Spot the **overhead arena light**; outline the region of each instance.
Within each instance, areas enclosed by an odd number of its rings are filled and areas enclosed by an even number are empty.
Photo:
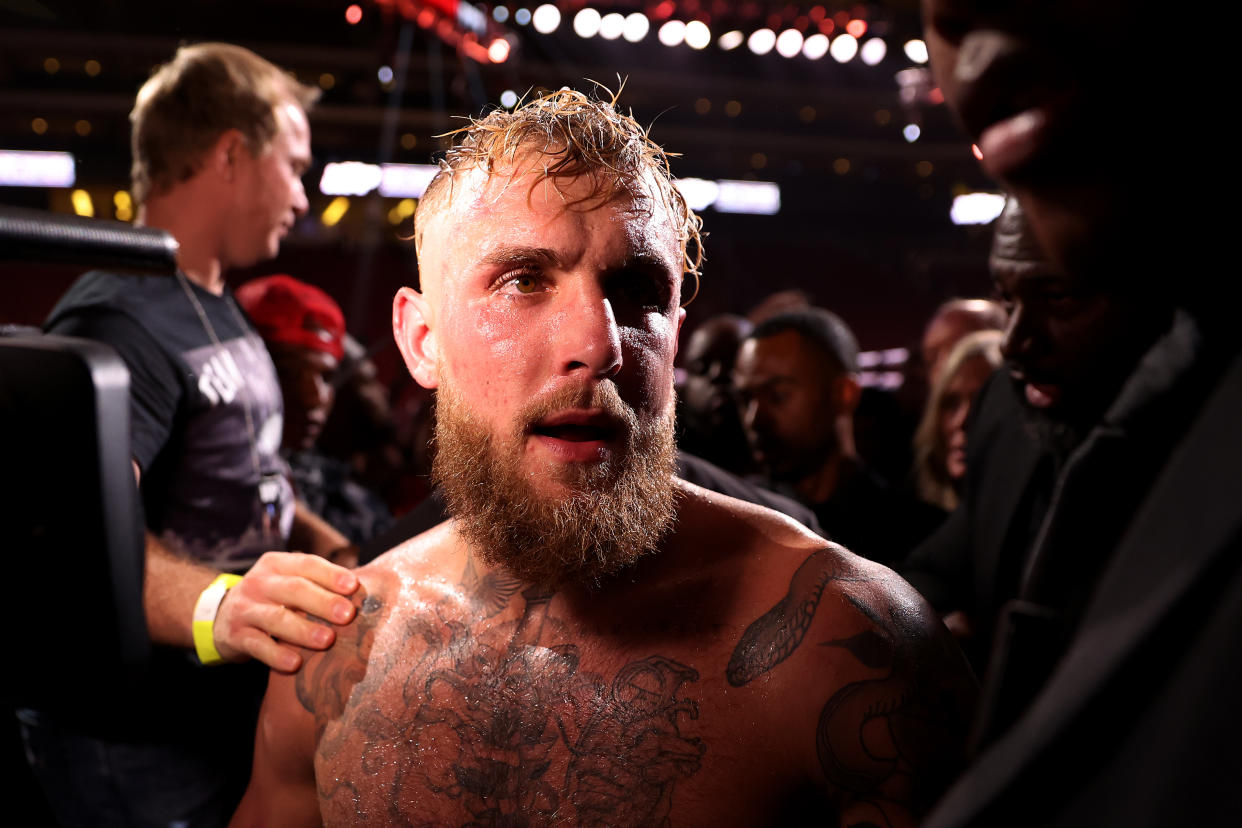
[[[821,33],[815,33],[805,39],[802,48],[802,52],[805,57],[812,60],[817,60],[822,58],[828,53],[829,47],[829,40],[827,36]]]
[[[842,63],[848,62],[854,58],[858,51],[858,40],[849,34],[840,34],[832,42],[830,48],[830,54],[837,62]]]
[[[726,180],[713,181],[699,178],[678,179],[675,184],[691,209],[698,212],[711,208],[719,212],[749,214],[774,215],[780,211],[780,186],[773,182]]]
[[[599,35],[606,40],[613,40],[618,39],[622,35],[625,25],[625,17],[619,13],[614,12],[604,15],[601,19],[599,30]]]
[[[555,5],[545,4],[536,8],[532,15],[531,24],[536,31],[542,34],[550,34],[558,28],[561,21],[561,13]]]
[[[623,34],[624,39],[632,43],[637,43],[644,39],[650,30],[650,23],[646,15],[640,12],[633,12],[626,17],[624,25]]]
[[[887,47],[885,42],[882,38],[874,37],[867,40],[862,46],[860,50],[860,57],[863,63],[869,66],[874,66],[880,63],[886,57]]]
[[[713,204],[714,209],[720,212],[774,215],[780,211],[780,186],[774,182],[721,180],[716,198]]]
[[[337,196],[361,196],[374,190],[380,183],[383,173],[380,165],[351,161],[329,163],[325,165],[319,185],[321,194]]]
[[[796,56],[801,52],[803,44],[803,36],[797,29],[788,29],[780,33],[776,40],[775,47],[778,54],[787,58],[792,58]]]
[[[1003,209],[1005,201],[1005,196],[997,193],[977,192],[955,196],[950,211],[950,219],[954,225],[971,225],[988,224],[997,218]]]
[[[0,150],[0,186],[33,187],[72,187],[76,178],[74,155],[64,152]]]
[[[675,185],[685,199],[688,207],[696,212],[700,212],[711,206],[717,197],[719,186],[717,182],[698,178],[684,178],[676,180]]]
[[[686,24],[682,21],[678,20],[669,20],[661,26],[658,32],[658,39],[663,45],[671,47],[680,45],[684,41],[686,28]]]
[[[771,29],[765,28],[761,28],[752,33],[747,40],[748,47],[755,55],[764,55],[771,51],[776,42],[776,34]]]
[[[423,164],[383,164],[382,169],[382,178],[379,184],[379,193],[385,197],[404,198],[421,198],[432,179],[439,171],[439,165]]]
[[[924,41],[920,39],[912,39],[904,44],[904,51],[907,57],[915,63],[924,64],[928,62],[928,53],[926,45]]]
[[[732,30],[721,35],[718,41],[719,47],[725,51],[730,51],[741,45],[746,38],[740,30]]]
[[[573,26],[575,33],[584,39],[593,37],[599,32],[601,24],[601,16],[597,10],[588,7],[580,10],[574,17]]]
[[[418,164],[386,164],[380,165],[351,161],[326,164],[320,183],[320,192],[325,195],[340,196],[363,196],[377,189],[384,197],[409,198],[419,198],[439,169],[438,165]]]
[[[685,43],[694,50],[701,50],[710,45],[711,39],[711,33],[707,25],[700,21],[696,20],[686,24],[685,33]]]

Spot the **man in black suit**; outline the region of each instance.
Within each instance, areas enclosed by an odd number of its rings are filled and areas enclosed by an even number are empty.
[[[1035,425],[1044,449],[1070,448],[1054,472],[1045,512],[1016,568],[1016,597],[1002,606],[976,728],[977,759],[924,824],[932,828],[952,826],[1237,824],[1242,810],[1235,783],[1242,768],[1242,717],[1234,707],[1242,692],[1242,672],[1234,655],[1242,638],[1242,445],[1235,426],[1242,416],[1242,367],[1235,333],[1222,325],[1193,249],[1176,227],[1194,171],[1179,169],[1177,182],[1152,161],[1165,150],[1165,127],[1178,124],[1192,87],[1156,112],[1124,53],[1147,15],[1122,2],[1009,4],[924,0],[928,47],[944,95],[981,151],[984,167],[1015,194],[1052,266],[1047,273],[1018,271],[998,279],[1013,309],[1007,347],[1017,386],[1006,407]],[[1022,489],[1034,472],[1015,461],[976,465],[972,486]],[[982,404],[976,427],[1001,410]],[[1200,253],[1221,241],[1199,233]],[[1003,525],[1007,515],[992,513],[985,519]],[[1171,74],[1190,72],[1171,58]]]

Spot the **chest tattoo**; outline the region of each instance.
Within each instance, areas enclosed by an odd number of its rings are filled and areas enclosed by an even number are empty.
[[[318,746],[317,776],[323,815],[356,822],[419,825],[521,826],[530,824],[611,825],[661,825],[668,819],[677,783],[697,773],[708,748],[693,723],[700,713],[689,687],[700,679],[695,669],[658,653],[631,660],[609,675],[585,668],[573,635],[549,612],[552,594],[493,574],[478,579],[469,568],[463,580],[471,610],[463,614],[460,602],[444,602],[405,622],[403,646],[392,646],[359,668],[339,667],[325,682],[354,681],[347,699],[321,691],[333,714],[324,718]],[[515,599],[525,602],[517,620],[491,624]]]

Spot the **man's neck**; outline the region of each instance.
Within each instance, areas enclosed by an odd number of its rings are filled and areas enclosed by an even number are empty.
[[[201,212],[187,207],[182,199],[171,196],[157,196],[149,199],[147,203],[140,207],[134,224],[166,230],[178,241],[177,259],[179,268],[191,282],[216,295],[222,295],[225,283],[223,264],[212,223],[204,219]]]
[[[827,502],[858,468],[858,463],[854,456],[838,451],[832,454],[819,468],[792,483],[793,490],[801,501],[809,505],[815,505]]]

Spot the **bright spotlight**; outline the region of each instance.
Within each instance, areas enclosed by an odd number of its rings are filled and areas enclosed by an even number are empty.
[[[511,47],[507,39],[502,37],[498,37],[489,44],[487,52],[490,61],[497,64],[505,62],[509,56]]]
[[[761,28],[752,33],[747,41],[748,47],[755,55],[764,55],[771,51],[776,42],[776,35],[771,29],[765,28]]]
[[[624,39],[632,43],[637,43],[644,39],[648,33],[650,28],[650,24],[646,15],[640,12],[635,12],[630,14],[625,18],[623,32]]]
[[[711,33],[707,26],[702,22],[696,20],[686,24],[684,37],[687,45],[694,49],[699,50],[706,48],[711,43]]]
[[[600,24],[599,35],[603,38],[609,40],[614,40],[620,37],[624,28],[624,16],[618,13],[614,12],[603,16]]]
[[[858,51],[858,40],[849,34],[843,34],[837,36],[832,42],[830,48],[830,53],[835,60],[840,63],[845,63],[854,58]]]
[[[621,36],[632,43],[636,43],[646,37],[648,31],[651,31],[651,22],[647,20],[647,16],[640,11],[636,11],[626,16],[625,23],[621,30]]]
[[[393,69],[386,65],[379,67],[377,73],[377,77],[381,84],[386,84],[392,82],[394,75]]]
[[[531,13],[529,9],[522,7],[515,12],[514,17],[515,22],[519,25],[526,25],[531,22]]]
[[[907,142],[912,143],[918,140],[921,134],[921,128],[916,124],[908,124],[903,128],[902,132]]]
[[[904,48],[905,55],[912,61],[921,64],[927,63],[928,59],[928,54],[925,42],[919,39],[913,39],[905,43]]]
[[[518,100],[516,92],[513,90],[505,90],[500,96],[499,100],[502,107],[509,109],[514,107]]]
[[[775,48],[778,54],[787,58],[793,58],[799,54],[803,45],[803,37],[801,33],[794,29],[787,29],[780,34],[776,39]]]
[[[670,20],[661,26],[658,32],[658,38],[661,43],[670,47],[680,45],[683,41],[685,37],[686,24],[678,20]]]
[[[561,13],[555,5],[545,4],[536,8],[532,17],[532,24],[536,31],[542,34],[550,34],[556,30],[561,21]]]
[[[573,23],[574,32],[583,38],[590,38],[596,35],[599,31],[601,24],[601,16],[597,10],[587,7],[579,11],[575,16]]]
[[[821,33],[816,33],[806,38],[802,48],[803,55],[809,59],[816,60],[823,58],[828,53],[829,47],[829,40],[827,36]]]
[[[978,224],[986,224],[996,219],[1004,208],[1005,196],[997,193],[974,192],[955,196],[951,208],[950,218],[955,225]]]
[[[733,30],[722,34],[717,43],[721,49],[725,51],[730,51],[738,47],[744,42],[745,38],[742,32],[738,30]]]
[[[860,49],[860,57],[864,64],[870,66],[874,66],[881,62],[886,55],[887,47],[885,41],[878,37],[873,37],[865,42]]]

